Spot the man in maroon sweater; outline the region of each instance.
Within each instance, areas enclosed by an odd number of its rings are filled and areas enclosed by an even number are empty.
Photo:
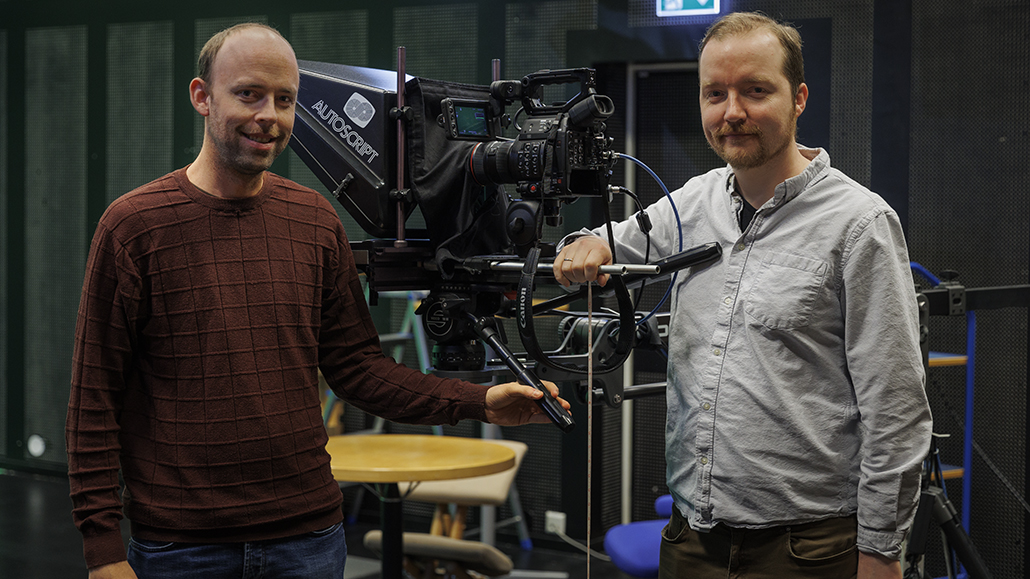
[[[247,23],[216,34],[201,51],[199,77],[190,82],[191,103],[205,119],[205,141],[195,162],[115,200],[101,219],[91,247],[77,323],[67,436],[73,517],[84,538],[84,553],[91,577],[342,577],[345,558],[340,489],[331,475],[317,387],[319,368],[337,395],[364,410],[399,422],[449,424],[468,418],[504,425],[548,421],[534,402],[542,395],[532,387],[512,383],[491,387],[437,378],[407,368],[384,357],[366,305],[347,239],[332,206],[318,193],[266,171],[290,138],[300,75],[289,43],[270,27]],[[119,529],[123,508],[131,523],[133,537],[127,555]],[[119,471],[126,484],[120,498]]]

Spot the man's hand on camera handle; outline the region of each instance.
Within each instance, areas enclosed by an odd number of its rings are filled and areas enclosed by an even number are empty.
[[[553,262],[553,271],[555,279],[566,288],[574,283],[583,283],[595,281],[602,287],[606,284],[610,276],[606,274],[598,274],[598,267],[612,264],[612,254],[607,243],[599,237],[592,235],[587,235],[576,239],[562,249]]]

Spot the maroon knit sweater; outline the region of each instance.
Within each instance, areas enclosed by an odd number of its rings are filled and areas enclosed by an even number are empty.
[[[123,196],[107,209],[93,238],[78,316],[66,436],[74,520],[83,535],[85,559],[89,568],[126,559],[119,528],[123,505],[119,497],[119,467],[125,480],[124,509],[138,537],[159,541],[232,542],[286,537],[325,528],[341,520],[341,493],[331,474],[319,404],[318,368],[339,397],[369,412],[400,422],[454,423],[463,418],[485,419],[485,387],[421,374],[385,358],[367,308],[346,236],[333,208],[319,193],[268,173],[261,193],[239,201],[209,196],[188,182],[183,168]]]

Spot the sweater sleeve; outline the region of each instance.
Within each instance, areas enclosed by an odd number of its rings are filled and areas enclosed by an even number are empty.
[[[486,422],[485,401],[487,387],[459,380],[446,379],[422,373],[395,362],[383,354],[377,332],[368,309],[352,253],[341,226],[337,231],[337,253],[327,268],[323,296],[321,334],[319,340],[320,367],[329,385],[340,398],[365,411],[396,422],[426,424],[453,424],[468,418]]]
[[[122,505],[119,494],[119,418],[126,378],[132,358],[133,321],[139,298],[140,283],[133,264],[102,220],[92,241],[78,313],[73,354],[72,379],[66,425],[66,440],[73,521],[83,535],[85,563],[90,568],[125,560],[126,556],[120,530]]]

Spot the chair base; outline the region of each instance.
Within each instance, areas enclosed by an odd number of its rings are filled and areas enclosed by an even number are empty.
[[[437,562],[455,564],[450,572],[458,572],[459,577],[462,570],[470,570],[490,577],[494,577],[510,573],[514,566],[510,558],[496,548],[481,542],[457,539],[423,533],[405,532],[403,536],[403,550],[406,557],[419,565],[421,569],[435,569]],[[367,532],[364,538],[365,547],[378,553],[382,551],[382,532],[378,530]]]

